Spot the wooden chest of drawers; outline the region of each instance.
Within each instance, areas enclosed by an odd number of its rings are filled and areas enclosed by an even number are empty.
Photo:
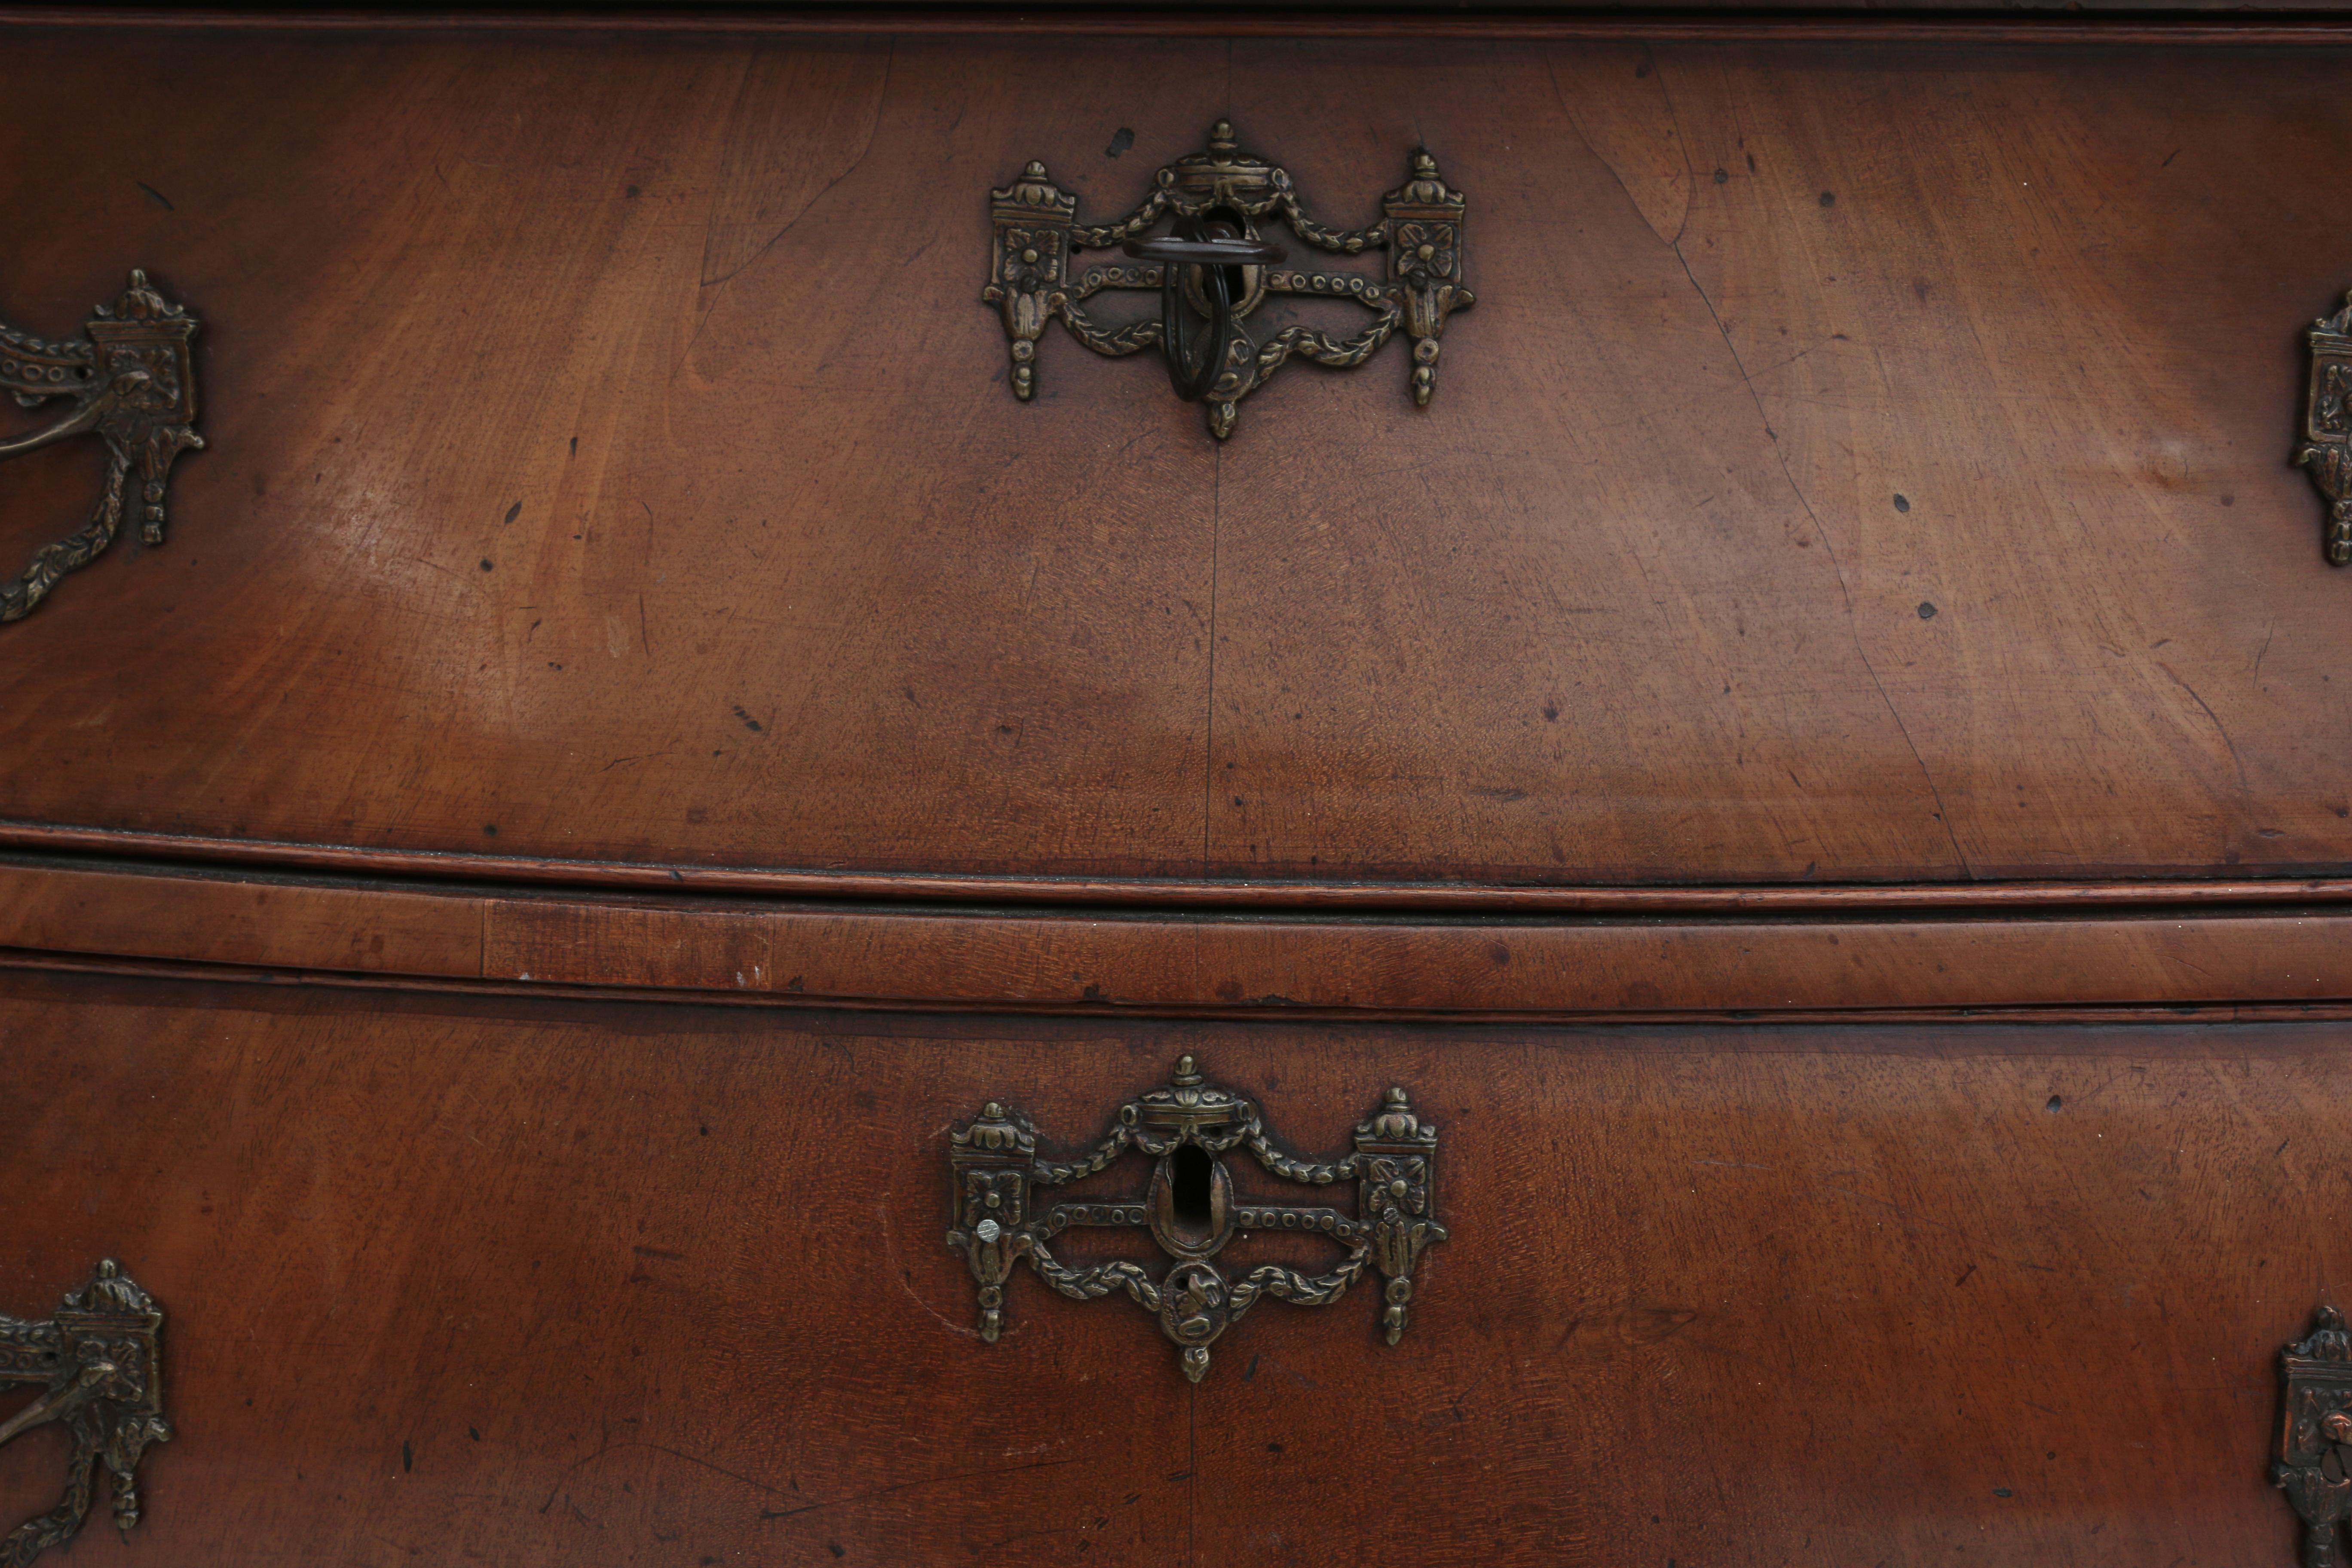
[[[35,566],[0,606],[0,1375],[33,1401],[23,1436],[0,1409],[1,1561],[400,1563],[2280,1563],[2332,1561],[2352,1349],[2322,1318],[2352,1271],[2342,1159],[2352,1067],[2352,577],[2327,563],[2333,454],[2352,439],[2319,316],[2352,284],[2347,26],[2334,19],[1312,10],[1258,14],[866,10],[436,16],[0,15],[0,89],[10,105],[0,377],[29,410],[0,433],[0,544]],[[1212,344],[1206,419],[1170,385],[1190,331]]]

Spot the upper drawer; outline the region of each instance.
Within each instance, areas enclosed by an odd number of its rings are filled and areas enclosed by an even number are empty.
[[[180,462],[164,549],[126,539],[0,637],[0,817],[208,837],[748,867],[1577,882],[1982,878],[2343,868],[2352,858],[2352,679],[2338,683],[2352,578],[2322,563],[2318,498],[2289,463],[2304,387],[2299,330],[2352,281],[2352,209],[2323,195],[2352,136],[2343,49],[1186,38],[357,33],[18,29],[0,52],[12,146],[0,316],[47,337],[71,332],[136,264],[195,312],[205,449]],[[1150,361],[1098,359],[1055,330],[1042,345],[1037,400],[1015,401],[987,279],[990,193],[1039,158],[1090,223],[1114,220],[1222,113],[1335,226],[1370,223],[1423,142],[1469,201],[1463,265],[1478,303],[1453,320],[1437,398],[1415,409],[1402,342],[1355,373],[1286,369],[1218,444]],[[77,440],[5,464],[0,531],[13,563],[81,520],[100,459]]]

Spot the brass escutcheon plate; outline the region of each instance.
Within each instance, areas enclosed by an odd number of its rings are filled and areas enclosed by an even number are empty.
[[[1170,1082],[1118,1107],[1109,1131],[1088,1156],[1066,1164],[1039,1158],[1037,1134],[1025,1119],[994,1100],[949,1136],[953,1222],[946,1244],[963,1256],[978,1288],[980,1337],[992,1345],[1003,1329],[1006,1288],[1015,1264],[1024,1259],[1055,1290],[1077,1300],[1094,1300],[1120,1290],[1157,1318],[1189,1378],[1197,1383],[1209,1368],[1211,1345],[1265,1296],[1308,1307],[1333,1303],[1370,1268],[1384,1279],[1381,1323],[1390,1345],[1398,1342],[1407,1326],[1415,1265],[1423,1248],[1448,1237],[1433,1212],[1437,1130],[1414,1114],[1404,1089],[1391,1088],[1380,1109],[1355,1129],[1353,1153],[1328,1163],[1300,1159],[1275,1147],[1253,1102],[1204,1079],[1190,1055],[1181,1058]],[[1337,1266],[1316,1276],[1270,1263],[1231,1277],[1213,1260],[1238,1234],[1274,1230],[1318,1234],[1344,1250]],[[1050,1244],[1074,1225],[1147,1228],[1174,1265],[1160,1280],[1128,1260],[1069,1268],[1055,1258]],[[1225,1158],[1240,1149],[1281,1181],[1311,1187],[1356,1187],[1354,1209],[1258,1201],[1242,1194]],[[1100,1175],[1132,1149],[1156,1160],[1149,1188],[1141,1194],[1040,1199],[1039,1192]]]
[[[1009,186],[991,192],[992,254],[982,300],[999,309],[1010,350],[1012,391],[1025,403],[1035,396],[1037,343],[1052,320],[1096,353],[1120,357],[1156,346],[1188,368],[1177,377],[1181,395],[1204,403],[1212,434],[1223,440],[1234,427],[1237,405],[1295,355],[1339,370],[1366,363],[1400,329],[1412,343],[1410,387],[1416,405],[1426,406],[1433,395],[1444,332],[1449,315],[1475,302],[1462,280],[1466,198],[1445,184],[1426,148],[1410,153],[1407,183],[1382,196],[1381,220],[1360,229],[1332,230],[1307,216],[1289,172],[1238,147],[1231,123],[1219,120],[1203,148],[1158,170],[1144,202],[1117,223],[1098,226],[1077,222],[1078,198],[1054,186],[1043,161],[1032,161]],[[1361,331],[1338,337],[1305,324],[1286,325],[1260,341],[1251,335],[1246,320],[1272,294],[1349,301],[1374,313]],[[1387,256],[1381,274],[1288,267],[1260,231],[1260,219],[1281,221],[1311,248],[1350,258],[1372,249]],[[1105,289],[1150,289],[1162,294],[1161,315],[1120,324],[1098,322],[1083,302]],[[1203,290],[1212,264],[1178,260],[1203,244],[1194,230],[1204,225],[1230,231],[1223,248],[1246,259],[1224,268],[1234,281]],[[1123,247],[1134,260],[1080,265],[1078,252]],[[1164,219],[1175,225],[1176,237],[1142,238]],[[1215,324],[1205,335],[1192,323],[1197,317]]]

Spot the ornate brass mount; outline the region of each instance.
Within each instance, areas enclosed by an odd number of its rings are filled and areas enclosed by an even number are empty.
[[[992,192],[992,272],[982,299],[1000,308],[1010,345],[1013,392],[1024,402],[1034,396],[1036,346],[1048,320],[1057,318],[1078,342],[1105,355],[1128,355],[1157,344],[1167,353],[1178,395],[1206,403],[1210,431],[1220,439],[1231,435],[1239,400],[1266,382],[1294,353],[1333,368],[1354,368],[1370,358],[1401,326],[1412,342],[1411,389],[1418,405],[1430,403],[1447,316],[1475,302],[1461,281],[1465,198],[1445,185],[1426,149],[1412,153],[1408,182],[1382,198],[1383,219],[1361,229],[1330,230],[1307,216],[1288,172],[1237,149],[1230,122],[1219,121],[1206,147],[1157,171],[1151,194],[1129,216],[1106,226],[1076,223],[1077,198],[1053,186],[1042,162],[1033,161],[1009,187]],[[1257,342],[1244,321],[1273,293],[1350,300],[1375,312],[1366,328],[1344,339],[1297,323]],[[1370,248],[1389,253],[1385,277],[1285,268],[1286,252],[1260,235],[1257,219],[1277,216],[1313,248],[1350,258]],[[1105,289],[1153,289],[1162,294],[1161,316],[1113,326],[1097,322],[1080,303]],[[1114,247],[1143,264],[1079,265],[1076,253]],[[1173,218],[1173,237],[1140,238],[1163,217]]]
[[[2292,461],[2305,468],[2330,507],[2323,538],[2326,560],[2335,566],[2352,564],[2352,406],[2347,406],[2352,396],[2352,295],[2347,295],[2346,306],[2334,316],[2314,321],[2305,333],[2311,351],[2304,441],[2294,451]]]
[[[2308,1337],[2281,1352],[2285,1396],[2278,1459],[2273,1469],[2273,1483],[2284,1490],[2304,1525],[2303,1561],[2305,1568],[2336,1568],[2340,1529],[2352,1504],[2352,1334],[2347,1331],[2343,1315],[2334,1307],[2321,1307]]]
[[[110,1479],[115,1522],[126,1532],[141,1519],[135,1472],[145,1447],[172,1436],[162,1414],[159,1345],[163,1314],[146,1293],[110,1260],[100,1263],[89,1285],[66,1298],[52,1320],[28,1321],[0,1315],[0,1383],[41,1385],[43,1393],[0,1425],[0,1445],[32,1427],[54,1421],[64,1421],[71,1436],[66,1490],[56,1507],[19,1526],[0,1543],[0,1565],[21,1568],[49,1547],[66,1545],[76,1536],[94,1498],[94,1471],[101,1459]]]
[[[99,305],[81,340],[48,342],[0,323],[0,386],[28,409],[63,399],[68,412],[46,426],[0,444],[0,459],[16,457],[74,435],[96,431],[106,445],[107,467],[99,504],[82,529],[38,551],[17,582],[0,589],[0,623],[20,619],[38,605],[60,578],[91,561],[110,545],[123,520],[125,485],[134,464],[142,480],[142,540],[152,546],[163,543],[166,479],[178,452],[205,446],[192,427],[197,409],[190,342],[200,322],[152,289],[143,271],[132,270],[128,287],[112,306]]]
[[[1055,1291],[1086,1301],[1119,1290],[1157,1316],[1163,1331],[1180,1348],[1182,1370],[1196,1384],[1208,1369],[1211,1344],[1264,1296],[1307,1307],[1329,1304],[1371,1266],[1386,1279],[1381,1320],[1389,1343],[1397,1343],[1406,1327],[1414,1265],[1423,1248],[1448,1237],[1433,1215],[1433,1167],[1438,1131],[1416,1118],[1403,1089],[1391,1089],[1381,1108],[1355,1130],[1353,1154],[1328,1164],[1296,1158],[1274,1147],[1252,1102],[1204,1080],[1189,1054],[1180,1058],[1171,1082],[1119,1107],[1108,1133],[1087,1158],[1066,1164],[1038,1159],[1032,1126],[997,1101],[950,1136],[954,1224],[947,1245],[963,1255],[978,1286],[980,1337],[993,1344],[1003,1330],[1005,1285],[1015,1262],[1023,1258]],[[1211,1261],[1239,1232],[1318,1232],[1347,1249],[1337,1268],[1315,1277],[1268,1264],[1230,1279]],[[1118,1261],[1071,1268],[1055,1260],[1047,1244],[1073,1225],[1146,1227],[1176,1265],[1158,1282],[1135,1262]],[[1243,1147],[1272,1175],[1314,1187],[1351,1181],[1359,1184],[1355,1212],[1265,1202],[1240,1194],[1223,1156]],[[1145,1194],[1040,1205],[1036,1192],[1099,1174],[1131,1147],[1158,1160]]]

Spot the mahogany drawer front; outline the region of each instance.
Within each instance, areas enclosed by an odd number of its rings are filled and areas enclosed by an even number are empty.
[[[455,998],[15,973],[0,983],[12,1091],[0,1110],[11,1214],[0,1309],[35,1308],[110,1254],[163,1303],[172,1439],[146,1460],[147,1518],[127,1547],[94,1521],[73,1561],[333,1562],[940,1562],[1014,1552],[1030,1563],[1948,1562],[1958,1546],[2000,1562],[2286,1561],[2292,1522],[2265,1478],[2277,1350],[2350,1267],[2330,1166],[2352,1068],[2346,1025],[1571,1029],[956,1020]],[[1053,1157],[1078,1151],[1182,1054],[1257,1100],[1284,1147],[1334,1152],[1392,1081],[1442,1130],[1435,1205],[1452,1236],[1422,1258],[1409,1332],[1382,1343],[1372,1287],[1311,1310],[1268,1300],[1227,1332],[1195,1385],[1150,1318],[1124,1300],[1066,1301],[1024,1269],[1010,1284],[1003,1339],[981,1344],[965,1262],[945,1248],[948,1131],[997,1098],[1033,1116]],[[59,1447],[28,1437],[0,1450],[0,1492],[22,1516],[52,1497]],[[1160,1260],[1097,1234],[1071,1253]],[[1288,1258],[1282,1237],[1236,1240],[1246,1258]]]
[[[0,314],[55,333],[140,264],[199,313],[205,449],[174,472],[169,546],[100,559],[6,633],[0,815],[18,825],[419,851],[820,871],[1590,882],[2069,877],[2326,870],[2347,861],[2352,685],[2334,679],[2347,580],[2318,559],[2319,500],[2288,463],[2304,385],[2297,331],[2351,280],[2352,216],[2314,196],[2347,143],[2343,49],[1544,39],[1216,38],[954,33],[644,35],[12,26],[0,64],[25,155],[0,161],[11,210],[72,215],[11,237]],[[1285,373],[1220,446],[1150,367],[1045,342],[1035,403],[1009,395],[1003,326],[983,305],[989,194],[1034,159],[1107,222],[1223,113],[1333,221],[1360,222],[1424,139],[1469,203],[1464,264],[1479,302],[1453,323],[1440,395],[1414,409],[1401,361]],[[9,464],[4,539],[17,559],[87,510],[90,459],[70,444]]]

